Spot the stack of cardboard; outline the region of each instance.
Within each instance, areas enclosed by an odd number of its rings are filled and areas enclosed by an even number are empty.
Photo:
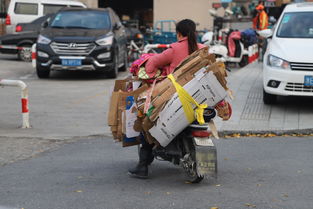
[[[111,128],[113,137],[119,141],[123,141],[123,146],[128,146],[140,143],[142,137],[150,143],[160,144],[165,147],[180,131],[182,131],[189,123],[185,117],[183,109],[177,95],[176,90],[170,79],[166,78],[154,86],[144,85],[133,91],[127,91],[127,84],[133,81],[128,80],[120,80],[116,81],[114,90],[112,94],[110,107],[108,124]],[[175,70],[173,75],[177,83],[181,85],[198,103],[205,103],[210,106],[214,106],[226,97],[227,85],[225,77],[227,76],[223,63],[216,62],[214,55],[208,55],[208,48],[204,48],[198,50],[186,58]],[[133,141],[131,141],[129,136],[126,136],[126,128],[131,128],[138,132],[138,136],[132,137]],[[130,104],[128,106],[132,108],[132,111],[127,110],[127,101],[132,101],[132,97],[136,104],[136,108]],[[148,98],[151,102],[148,104],[150,108],[148,113],[144,112],[144,108]],[[138,116],[135,122],[130,114]],[[132,118],[132,123],[126,121],[131,118]]]

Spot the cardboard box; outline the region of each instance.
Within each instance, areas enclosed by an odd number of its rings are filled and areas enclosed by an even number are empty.
[[[111,96],[110,105],[108,115],[108,124],[111,128],[111,131],[113,136],[115,140],[122,141],[124,137],[125,132],[123,130],[123,113],[125,112],[126,108],[126,99],[128,96],[132,96],[136,99],[140,94],[148,89],[148,88],[147,84],[139,88],[134,91],[126,92],[126,88],[129,82],[133,82],[129,79],[124,79],[126,80],[116,80],[115,82],[114,89]]]
[[[189,123],[186,117],[177,93],[176,92],[167,104],[166,104],[164,108],[160,113],[155,125],[149,131],[152,136],[164,147],[168,145],[175,137],[189,125]],[[200,104],[206,104],[209,106],[214,106],[226,97],[227,93],[223,86],[219,82],[213,72],[206,72],[205,67],[195,74],[195,78],[193,79],[184,86],[184,89]]]

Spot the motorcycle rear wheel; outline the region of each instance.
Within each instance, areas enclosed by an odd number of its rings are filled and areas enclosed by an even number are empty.
[[[187,175],[187,182],[192,183],[199,183],[205,178],[202,176],[198,175],[196,166],[195,157],[194,157],[189,153],[184,156],[184,163],[183,167]]]

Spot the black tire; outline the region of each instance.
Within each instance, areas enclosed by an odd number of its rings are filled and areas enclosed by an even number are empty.
[[[29,45],[24,45],[21,50],[18,50],[18,58],[23,61],[26,62],[31,62],[32,60],[32,52],[31,47],[33,46]]]
[[[276,104],[277,102],[277,95],[270,94],[265,92],[264,88],[263,90],[263,100],[264,104],[270,104],[268,105],[272,104]]]
[[[128,56],[126,51],[124,54],[124,58],[123,65],[119,70],[123,72],[127,71],[128,67]]]
[[[244,66],[248,65],[249,61],[249,59],[248,55],[245,55],[241,58],[243,59],[239,62],[239,66],[242,67],[246,67]]]
[[[36,67],[36,72],[38,77],[42,79],[45,78],[49,78],[50,72],[51,71],[47,68],[41,67],[37,62]]]
[[[118,75],[118,70],[119,72],[118,65],[118,58],[117,53],[114,53],[113,58],[113,65],[111,70],[109,71],[108,76],[110,78],[116,78]]]
[[[201,176],[198,176],[192,180],[189,180],[190,183],[199,183],[205,178]]]

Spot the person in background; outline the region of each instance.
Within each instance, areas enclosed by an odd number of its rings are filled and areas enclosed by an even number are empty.
[[[268,16],[264,9],[265,9],[264,5],[260,4],[256,7],[257,13],[258,11],[256,22],[256,28],[254,29],[259,30],[264,30],[268,28]]]
[[[172,74],[174,70],[186,57],[194,52],[199,49],[205,47],[205,45],[197,43],[196,32],[196,26],[195,22],[189,19],[185,19],[177,23],[176,27],[177,41],[169,46],[171,47],[161,53],[150,57],[145,65],[145,70],[147,74],[150,78],[154,77],[159,69],[164,69],[164,72],[162,72],[162,75],[167,75]],[[154,158],[152,151],[154,144],[150,144],[143,139],[142,145],[139,152],[139,161],[137,165],[133,168],[129,170],[128,174],[133,177],[140,178],[148,178],[148,167],[152,162]]]

